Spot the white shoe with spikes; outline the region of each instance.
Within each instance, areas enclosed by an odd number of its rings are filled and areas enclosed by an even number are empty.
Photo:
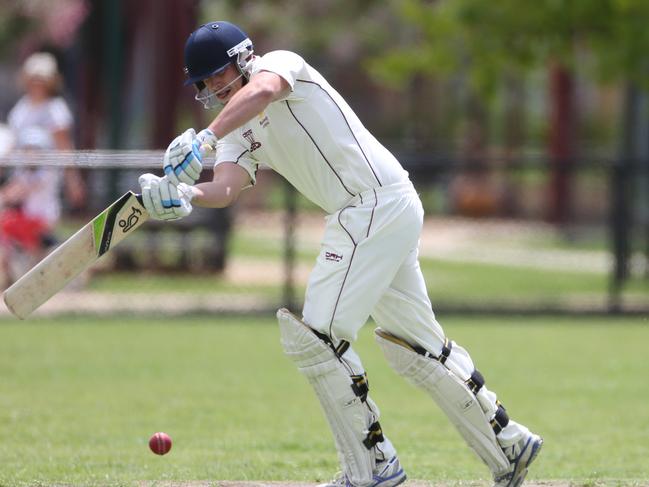
[[[519,487],[523,482],[527,474],[529,465],[535,460],[543,444],[543,438],[530,432],[528,435],[513,445],[503,449],[504,453],[510,461],[510,469],[505,473],[494,477],[494,487]]]
[[[341,474],[329,483],[323,484],[317,487],[394,487],[404,482],[407,477],[405,472],[401,466],[397,456],[396,456],[382,462],[377,463],[373,473],[373,478],[371,482],[361,486],[357,486],[351,483],[345,474]]]

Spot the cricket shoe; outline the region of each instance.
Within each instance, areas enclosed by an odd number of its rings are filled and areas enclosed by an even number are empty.
[[[505,473],[494,477],[494,487],[517,487],[522,484],[527,474],[529,465],[535,460],[543,444],[543,439],[539,436],[530,432],[529,434],[513,445],[502,449],[510,462],[510,469]]]
[[[401,466],[396,455],[389,459],[377,463],[373,471],[373,478],[371,482],[361,487],[394,487],[404,482],[407,477],[405,472]],[[345,474],[341,474],[329,483],[323,484],[317,487],[357,487],[349,481],[348,477]]]

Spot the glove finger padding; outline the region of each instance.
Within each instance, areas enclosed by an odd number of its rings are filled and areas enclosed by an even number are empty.
[[[200,141],[197,140],[194,129],[188,129],[181,135],[172,141],[165,154],[163,162],[163,169],[170,182],[175,185],[182,183],[190,184],[194,184],[199,177],[202,170],[202,156],[200,150]]]
[[[152,202],[155,209],[156,214],[160,215],[160,217],[164,217],[167,212],[163,200],[163,195],[161,191],[160,183],[161,179],[151,180],[150,187],[150,193]]]
[[[199,140],[195,139],[192,143],[192,156],[185,168],[185,174],[191,178],[193,183],[200,178],[200,174],[202,170],[202,154],[200,150],[201,144]],[[187,184],[192,184],[185,181],[181,181]]]
[[[150,210],[153,206],[150,195],[150,178],[157,178],[153,174],[147,173],[139,176],[138,182],[141,188],[142,197],[145,207],[150,214]]]
[[[179,199],[178,192],[175,185],[171,184],[168,180],[161,180],[159,187],[162,204],[165,209],[166,219],[169,220],[175,220],[187,215],[188,213],[181,211],[181,202]]]
[[[214,133],[209,129],[207,128],[200,131],[196,136],[199,141],[200,141],[200,147],[209,146],[210,151],[214,151],[216,148],[218,140]]]
[[[173,188],[177,191],[179,203],[180,201],[180,207],[175,209],[177,214],[181,217],[187,216],[192,212],[193,208],[191,201],[195,195],[194,191],[192,186],[182,183]]]
[[[171,184],[165,186],[169,194],[169,201],[170,207],[169,207],[175,218],[181,218],[188,215],[191,210],[191,206],[186,200],[186,198],[182,198],[180,195],[177,187]],[[184,183],[180,183],[180,185],[186,185]],[[188,204],[190,209],[188,211]],[[164,200],[163,203],[167,203]]]
[[[181,182],[178,188],[169,181],[167,177],[160,178],[151,174],[143,174],[139,179],[142,190],[142,197],[144,205],[153,218],[161,220],[173,220],[181,218],[190,214],[192,210],[191,200],[194,196],[194,192],[192,187]]]
[[[171,209],[174,205],[178,206],[179,204],[176,198],[175,204],[172,198],[170,191],[169,184],[162,184],[158,185],[162,207],[165,209]]]
[[[174,172],[174,167],[172,163],[173,162],[172,157],[174,157],[181,142],[184,133],[174,138],[166,150],[163,160],[163,170],[165,174],[173,183],[178,184],[179,182]]]
[[[159,177],[149,173],[140,176],[138,181],[141,187],[143,204],[152,217],[158,219],[162,219],[162,214],[164,210],[158,197],[156,196],[159,194],[158,187],[158,183]]]

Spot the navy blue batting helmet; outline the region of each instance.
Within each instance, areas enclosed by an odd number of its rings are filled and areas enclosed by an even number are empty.
[[[205,79],[225,69],[232,61],[243,75],[253,51],[253,44],[244,31],[234,24],[224,21],[214,21],[201,26],[190,35],[185,44],[184,52],[185,72],[188,77],[184,85],[199,84]]]

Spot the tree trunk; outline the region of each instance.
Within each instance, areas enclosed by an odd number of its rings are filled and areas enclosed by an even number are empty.
[[[575,151],[575,104],[574,81],[572,73],[564,66],[555,62],[550,69],[550,86],[551,122],[549,143],[550,161],[550,183],[548,215],[549,221],[559,224],[566,224],[571,215],[572,211],[573,170]]]

